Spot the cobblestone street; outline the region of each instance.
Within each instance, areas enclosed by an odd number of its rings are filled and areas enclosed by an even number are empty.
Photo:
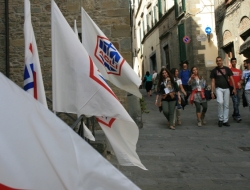
[[[171,130],[167,128],[167,121],[163,115],[154,104],[155,98],[155,94],[151,97],[147,97],[144,89],[141,90],[147,104],[147,109],[151,112],[143,114],[143,127],[140,131],[139,140],[137,144],[137,152],[142,162],[149,171],[145,171],[137,167],[124,167],[118,165],[114,156],[112,156],[111,161],[115,166],[143,190],[151,190],[155,189],[160,190],[170,189],[173,190],[178,189],[203,190],[207,189],[230,190],[243,190],[250,189],[250,116],[248,108],[243,108],[241,105],[240,111],[242,118],[242,122],[238,123],[232,119],[232,102],[230,99],[230,117],[229,122],[231,126],[219,128],[217,124],[217,105],[216,100],[209,101],[208,106],[208,111],[206,117],[207,124],[201,127],[197,127],[197,122],[195,114],[195,107],[191,105],[186,106],[181,116],[182,125],[177,125],[175,130]]]

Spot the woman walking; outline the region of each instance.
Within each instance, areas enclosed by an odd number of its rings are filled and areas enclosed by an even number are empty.
[[[184,98],[184,96],[187,96],[187,94],[185,90],[182,85],[182,82],[180,78],[178,78],[179,72],[177,68],[172,68],[171,71],[172,76],[173,74],[174,80],[177,84],[179,88],[180,92],[179,90],[178,95],[176,95],[177,100],[176,102],[176,106],[174,114],[174,123],[178,123],[176,124],[181,125],[180,114],[181,116],[181,108],[182,108],[180,104],[181,102],[181,98],[185,99]]]
[[[169,70],[166,68],[162,68],[159,74],[159,79],[157,87],[158,90],[156,98],[155,105],[158,105],[158,101],[160,101],[160,105],[161,104],[164,116],[166,117],[169,123],[169,128],[173,130],[175,130],[174,123],[174,114],[176,102],[175,94],[177,94],[179,90],[178,86],[171,74]],[[157,99],[160,97],[160,100]]]
[[[147,95],[148,97],[152,96],[151,93],[152,86],[153,84],[152,79],[152,75],[148,72],[150,71],[147,71],[145,76],[144,77],[145,86],[147,93]]]
[[[201,127],[203,123],[204,124],[206,123],[205,120],[204,120],[207,109],[207,102],[205,96],[205,80],[201,79],[200,79],[197,67],[195,67],[195,66],[191,68],[191,76],[189,79],[188,84],[191,85],[192,91],[191,95],[190,96],[190,103],[192,104],[194,103],[196,107],[196,113],[198,122],[198,126]],[[202,112],[201,109],[201,104],[202,106]]]

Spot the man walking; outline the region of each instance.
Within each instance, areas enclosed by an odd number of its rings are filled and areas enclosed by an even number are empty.
[[[191,88],[189,84],[188,85],[188,81],[190,77],[190,70],[188,70],[188,61],[184,61],[180,64],[182,64],[182,69],[179,73],[179,77],[181,80],[182,81],[182,85],[187,94],[187,96],[185,96],[185,100],[187,104],[188,102],[188,98],[191,93]]]
[[[246,60],[247,64],[247,69],[243,71],[242,75],[242,79],[241,84],[243,84],[244,82],[245,86],[245,95],[249,109],[250,112],[250,59],[248,59]]]
[[[237,60],[237,59],[233,57],[230,62],[231,62],[232,67],[231,70],[233,74],[234,84],[235,84],[236,92],[237,94],[232,95],[232,99],[233,105],[234,110],[232,116],[237,122],[240,122],[242,120],[239,111],[240,100],[241,92],[241,85],[240,80],[241,82],[242,71],[236,68]],[[232,82],[230,80],[230,85],[233,86]]]
[[[229,127],[230,125],[228,122],[229,109],[229,105],[230,87],[228,81],[229,77],[233,85],[233,91],[234,95],[236,95],[236,91],[234,82],[233,78],[233,74],[231,70],[227,67],[223,66],[223,62],[221,57],[217,57],[216,60],[217,67],[214,68],[211,72],[210,79],[211,77],[211,90],[212,88],[211,94],[213,99],[215,98],[214,93],[216,89],[217,100],[218,106],[218,115],[219,121],[217,126],[222,127],[222,125],[227,126]]]

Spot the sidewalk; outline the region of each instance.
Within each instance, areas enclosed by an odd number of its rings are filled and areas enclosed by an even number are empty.
[[[112,156],[110,162],[114,164],[119,170],[143,190],[167,190],[165,189],[173,190],[177,189],[192,190],[218,189],[219,190],[243,190],[250,189],[250,113],[248,109],[241,106],[240,111],[242,118],[242,122],[238,123],[232,119],[232,102],[230,99],[230,117],[229,122],[231,126],[219,128],[217,124],[218,120],[217,115],[217,105],[216,100],[208,101],[208,112],[206,116],[207,125],[200,127],[197,126],[197,120],[195,114],[195,107],[191,105],[186,106],[181,116],[182,125],[177,125],[175,130],[171,130],[167,128],[167,122],[163,114],[159,112],[157,107],[154,105],[155,99],[155,94],[151,97],[146,97],[145,89],[141,90],[147,104],[147,108],[150,112],[142,115],[143,123],[143,127],[140,131],[140,135],[137,145],[137,152],[142,162],[149,171],[145,171],[137,167],[125,167],[118,165],[115,156]]]

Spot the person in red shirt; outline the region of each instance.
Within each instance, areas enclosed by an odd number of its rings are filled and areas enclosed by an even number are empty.
[[[241,85],[240,80],[241,82],[242,71],[236,68],[237,60],[237,59],[233,57],[230,62],[231,62],[232,67],[231,68],[232,74],[233,72],[233,77],[237,94],[235,94],[232,96],[233,106],[234,110],[232,116],[237,122],[240,122],[242,120],[239,111],[240,100],[241,92]],[[231,81],[230,80],[230,85],[232,85]]]

